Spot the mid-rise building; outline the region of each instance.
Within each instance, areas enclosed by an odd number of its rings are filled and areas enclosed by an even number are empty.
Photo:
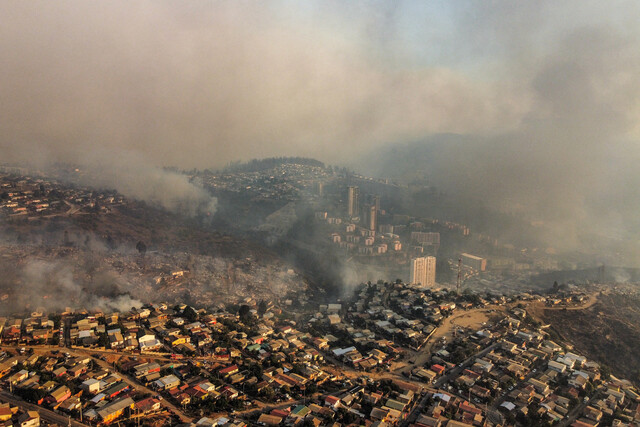
[[[380,234],[393,233],[394,233],[394,226],[389,224],[385,224],[387,225],[379,225],[378,230]]]
[[[374,231],[376,230],[377,224],[377,210],[375,205],[371,205],[369,209],[368,222],[368,226],[369,230]]]
[[[410,283],[416,285],[420,285],[424,287],[435,287],[436,258],[431,256],[427,257],[420,257],[412,259],[410,265]]]
[[[411,240],[421,244],[438,245],[440,244],[440,232],[426,232],[412,231],[411,234]]]
[[[483,258],[473,255],[466,253],[461,254],[462,263],[466,266],[470,267],[475,270],[480,271],[486,271],[487,259]]]
[[[359,187],[355,186],[348,186],[348,217],[355,217],[359,216]]]

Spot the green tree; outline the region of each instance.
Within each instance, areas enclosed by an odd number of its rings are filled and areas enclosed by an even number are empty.
[[[147,247],[145,243],[141,240],[136,244],[136,248],[138,252],[142,255],[145,255],[147,250]]]
[[[242,305],[241,305],[238,311],[238,314],[241,320],[245,320],[249,318],[250,310],[251,310],[250,306],[244,304]]]
[[[265,313],[266,313],[268,306],[267,302],[264,300],[260,300],[258,304],[257,310],[259,315],[260,316],[261,316]]]
[[[185,318],[190,322],[195,322],[198,318],[198,314],[193,307],[189,306],[185,309],[184,314]]]
[[[600,368],[600,372],[602,377],[604,380],[608,380],[610,378],[611,372],[610,368],[606,365],[602,365]]]

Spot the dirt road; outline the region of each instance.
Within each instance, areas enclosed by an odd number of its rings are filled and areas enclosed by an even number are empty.
[[[481,329],[485,323],[489,321],[493,313],[502,313],[507,309],[503,306],[486,306],[488,307],[455,312],[453,315],[443,320],[442,324],[438,326],[436,330],[422,349],[416,352],[408,352],[408,361],[397,365],[393,372],[400,374],[404,372],[408,372],[415,367],[421,367],[428,362],[436,345],[444,339],[448,342],[453,338],[456,328],[469,328],[473,330]]]
[[[542,321],[544,320],[544,311],[549,310],[584,310],[590,308],[598,302],[598,298],[599,292],[595,292],[588,295],[585,303],[578,305],[566,305],[548,306],[542,301],[531,301],[525,304],[525,308],[530,315],[535,318]]]

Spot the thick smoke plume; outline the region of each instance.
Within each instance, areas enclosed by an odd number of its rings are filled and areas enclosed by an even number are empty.
[[[592,28],[578,30],[556,41],[555,46],[540,59],[530,76],[531,107],[515,130],[491,135],[446,135],[432,136],[423,141],[394,147],[387,151],[387,155],[369,159],[370,171],[383,170],[411,179],[417,176],[427,176],[430,182],[459,200],[461,209],[478,201],[495,210],[519,215],[540,226],[538,239],[562,250],[586,250],[585,236],[592,236],[602,252],[610,250],[603,244],[626,240],[637,242],[640,237],[640,224],[636,214],[640,206],[637,189],[640,184],[640,175],[634,165],[640,157],[637,116],[639,112],[640,79],[629,70],[640,69],[638,42]],[[637,247],[626,253],[611,253],[611,262],[638,262],[633,259],[639,252]],[[398,163],[407,167],[398,171],[391,168]]]
[[[369,155],[387,144],[396,149],[410,141],[438,142],[437,134],[459,134],[458,144],[441,143],[418,164],[394,163],[376,174],[410,168],[426,169],[435,183],[465,199],[469,194],[503,210],[514,210],[550,227],[549,237],[575,248],[581,244],[578,234],[587,229],[609,237],[637,240],[640,234],[638,184],[640,93],[640,5],[635,1],[544,1],[527,4],[504,1],[471,3],[430,2],[350,3],[327,1],[296,3],[277,1],[262,3],[193,1],[186,4],[167,2],[5,2],[0,7],[3,24],[0,28],[0,145],[4,161],[67,161],[102,165],[100,179],[126,193],[180,210],[192,199],[208,204],[206,195],[183,178],[162,173],[162,165],[184,168],[221,166],[233,160],[285,155],[315,156],[326,162],[374,165]]]
[[[66,263],[57,261],[29,260],[22,270],[19,281],[21,285],[17,293],[19,298],[24,300],[25,305],[34,308],[44,307],[49,310],[62,310],[66,307],[76,308],[99,309],[110,311],[127,312],[133,307],[139,307],[143,305],[141,301],[135,299],[121,289],[127,287],[118,282],[117,276],[102,272],[83,285],[71,266]]]
[[[192,2],[187,5],[157,2],[92,4],[84,2],[65,1],[27,5],[3,4],[0,11],[5,23],[0,30],[0,51],[3,57],[0,84],[5,101],[0,105],[3,150],[10,159],[81,160],[98,150],[108,165],[115,165],[136,153],[146,164],[187,168],[221,166],[232,160],[281,155],[330,156],[333,162],[389,140],[440,132],[483,132],[513,127],[527,106],[510,84],[477,78],[461,70],[441,65],[413,66],[409,52],[398,58],[402,45],[392,34],[384,47],[368,37],[389,24],[389,18],[375,10],[320,2],[297,8],[284,3]],[[324,150],[327,145],[341,150]]]
[[[137,153],[124,153],[119,160],[113,161],[106,152],[103,156],[91,156],[83,159],[87,174],[82,178],[86,183],[101,188],[115,188],[121,193],[128,197],[144,200],[161,206],[174,212],[189,216],[216,213],[217,199],[213,197],[202,187],[190,181],[186,174],[154,166]]]

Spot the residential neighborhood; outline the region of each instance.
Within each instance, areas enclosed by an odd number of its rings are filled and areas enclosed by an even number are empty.
[[[396,281],[361,284],[350,298],[330,303],[281,310],[291,302],[243,300],[225,309],[209,310],[184,304],[148,304],[125,312],[67,311],[60,313],[33,312],[26,318],[0,318],[2,344],[0,380],[10,395],[83,424],[102,425],[120,422],[154,425],[250,425],[495,426],[518,425],[628,425],[640,419],[640,395],[631,382],[616,378],[607,369],[577,353],[550,330],[527,314],[531,304],[550,304],[544,296],[521,295],[509,297],[471,294],[460,295],[448,289],[430,290]],[[7,414],[12,421],[33,413],[7,401]]]

